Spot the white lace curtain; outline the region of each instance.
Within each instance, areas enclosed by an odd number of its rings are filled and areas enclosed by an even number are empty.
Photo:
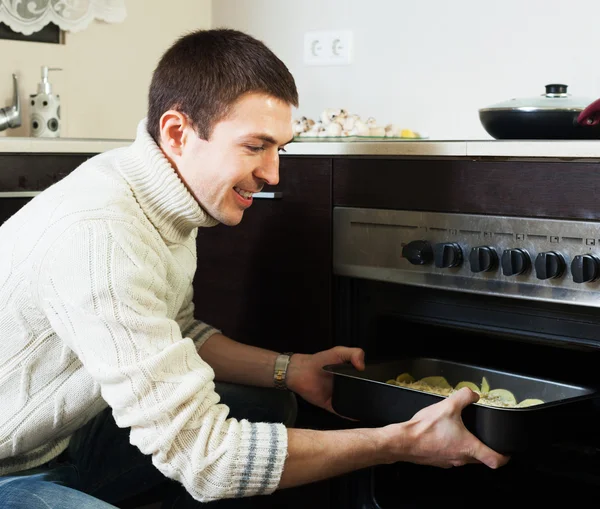
[[[77,32],[86,28],[93,19],[98,19],[110,23],[120,23],[126,18],[125,0],[0,0],[0,21],[7,25],[14,31],[26,35],[30,35],[40,30],[49,23],[53,22],[65,31]]]

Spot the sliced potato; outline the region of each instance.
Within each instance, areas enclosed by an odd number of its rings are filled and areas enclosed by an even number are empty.
[[[481,389],[482,394],[486,394],[490,391],[490,387],[488,382],[485,376],[482,378],[482,382]]]
[[[495,389],[491,390],[486,377],[482,377],[482,381],[481,388],[471,381],[461,381],[453,388],[443,376],[430,376],[417,380],[410,374],[406,372],[400,374],[394,379],[386,380],[388,384],[399,386],[409,387],[416,390],[444,396],[447,396],[464,387],[468,387],[480,395],[479,403],[487,406],[500,407],[517,407],[522,408],[536,405],[543,404],[543,400],[535,398],[529,398],[518,403],[513,393],[505,389]]]
[[[415,378],[410,374],[405,372],[397,376],[395,380],[398,382],[403,383],[411,383],[415,381]]]
[[[501,402],[507,406],[516,406],[517,402],[515,397],[513,393],[505,389],[493,389],[488,392],[487,397],[492,400],[495,399]]]
[[[420,379],[420,382],[427,384],[433,387],[444,389],[452,389],[452,386],[448,382],[443,376],[431,376]]]
[[[468,387],[469,388],[475,392],[479,393],[481,392],[479,387],[474,383],[469,381],[461,381],[455,386],[455,390],[459,390],[464,387]]]
[[[523,408],[524,407],[534,406],[537,405],[542,404],[545,402],[543,400],[535,398],[529,398],[524,400],[517,404],[517,407]]]

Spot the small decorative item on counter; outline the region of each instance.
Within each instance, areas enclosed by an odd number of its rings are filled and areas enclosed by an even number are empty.
[[[317,138],[326,140],[333,138],[352,139],[356,138],[399,139],[425,139],[426,137],[413,130],[401,127],[395,124],[378,125],[374,117],[368,117],[365,121],[358,114],[349,114],[347,110],[341,109],[326,108],[316,121],[310,118],[303,116],[293,121],[293,132],[296,139],[312,139]]]
[[[31,135],[34,137],[46,137],[55,138],[60,137],[61,126],[60,115],[60,95],[52,93],[52,87],[47,76],[49,71],[62,70],[58,68],[50,68],[47,66],[42,66],[41,71],[41,80],[38,86],[37,94],[30,94]]]

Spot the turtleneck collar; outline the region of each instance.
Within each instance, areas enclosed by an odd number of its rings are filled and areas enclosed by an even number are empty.
[[[217,221],[204,211],[183,183],[167,158],[147,130],[146,118],[138,123],[136,138],[133,144],[127,150],[127,156],[122,159],[121,172],[130,184],[135,197],[147,216],[165,240],[175,243],[183,242],[196,227],[207,227],[217,225]]]

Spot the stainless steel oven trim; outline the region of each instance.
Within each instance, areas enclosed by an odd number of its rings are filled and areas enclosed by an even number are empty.
[[[578,284],[573,281],[569,268],[573,255],[590,253],[600,255],[600,222],[513,217],[341,207],[335,207],[333,213],[333,272],[337,275],[433,288],[538,301],[600,307],[600,279],[590,283]],[[402,246],[413,240],[428,240],[432,242],[459,242],[465,254],[475,245],[489,245],[495,247],[499,256],[504,248],[523,248],[532,255],[532,262],[538,252],[556,250],[564,255],[568,267],[561,278],[538,281],[532,268],[527,274],[516,276],[504,276],[499,268],[489,273],[472,273],[466,263],[459,267],[448,269],[436,268],[433,264],[424,266],[412,265],[402,256]]]

